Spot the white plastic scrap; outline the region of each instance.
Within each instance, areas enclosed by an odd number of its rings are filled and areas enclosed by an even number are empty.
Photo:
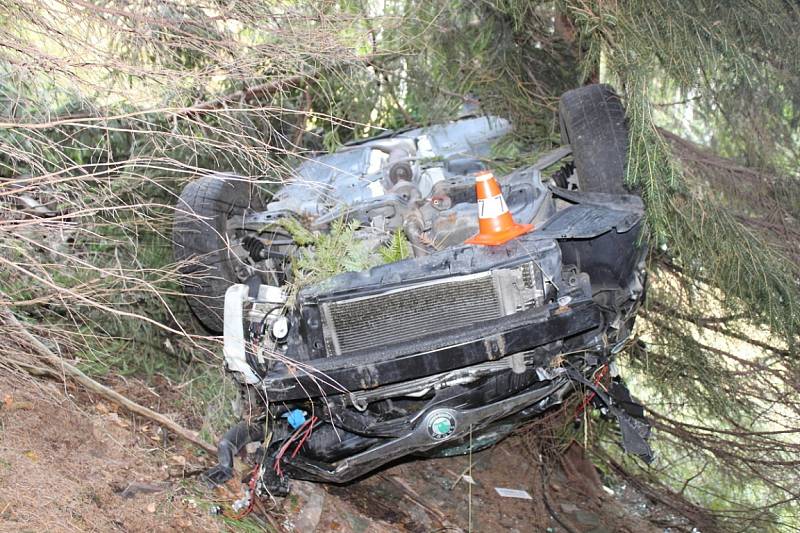
[[[502,497],[522,499],[531,500],[533,499],[527,491],[518,489],[511,489],[507,488],[495,487],[495,491]]]
[[[251,491],[246,486],[243,491],[243,497],[235,501],[232,505],[233,511],[237,512],[248,507],[249,507],[252,496]]]
[[[225,295],[224,312],[224,346],[223,351],[227,367],[233,372],[239,373],[240,379],[249,384],[255,384],[261,381],[246,361],[245,343],[243,323],[243,305],[247,298],[248,286],[241,284],[237,284],[228,288]]]

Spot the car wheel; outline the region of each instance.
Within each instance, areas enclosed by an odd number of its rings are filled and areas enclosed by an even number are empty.
[[[564,93],[560,99],[559,112],[561,138],[562,142],[571,146],[579,189],[584,191],[619,194],[628,193],[624,182],[628,144],[628,132],[624,108],[618,96],[610,86],[602,84],[585,86]]]
[[[232,284],[240,282],[246,275],[247,265],[235,253],[234,248],[239,248],[237,236],[230,228],[229,222],[237,217],[242,217],[248,209],[260,209],[262,204],[253,185],[244,178],[228,174],[217,174],[202,177],[190,183],[184,188],[176,205],[173,226],[173,247],[175,259],[180,263],[181,282],[190,308],[202,324],[212,332],[219,333],[223,330],[224,293]]]

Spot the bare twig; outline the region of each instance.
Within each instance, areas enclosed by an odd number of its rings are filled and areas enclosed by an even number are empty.
[[[212,454],[216,454],[216,447],[203,441],[193,432],[181,426],[169,418],[131,400],[112,389],[100,383],[89,377],[80,370],[55,354],[37,338],[27,330],[9,310],[3,309],[0,314],[8,324],[14,328],[36,351],[41,359],[53,367],[62,370],[88,390],[94,392],[134,413],[154,421],[184,439]]]

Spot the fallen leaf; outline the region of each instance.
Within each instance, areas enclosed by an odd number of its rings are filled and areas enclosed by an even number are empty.
[[[109,413],[109,411],[108,407],[105,403],[101,402],[98,402],[95,406],[96,411],[101,414],[105,414]]]
[[[28,410],[33,409],[34,405],[31,401],[15,401],[12,394],[6,394],[2,401],[2,407],[7,410],[11,411],[16,410]]]
[[[39,458],[37,453],[32,450],[28,450],[22,453],[24,455],[30,459],[31,461],[38,462]]]
[[[235,499],[240,497],[238,492],[231,490],[227,485],[223,484],[224,485],[219,485],[213,489],[218,499]]]
[[[112,412],[105,416],[107,419],[117,425],[123,428],[129,428],[131,424],[126,420],[122,418],[116,413]]]

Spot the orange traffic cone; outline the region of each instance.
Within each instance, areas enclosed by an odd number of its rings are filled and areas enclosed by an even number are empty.
[[[500,187],[491,171],[484,171],[476,175],[476,186],[478,202],[479,233],[466,241],[465,244],[491,245],[500,245],[528,232],[534,228],[532,224],[519,224],[514,221],[502,194]]]

